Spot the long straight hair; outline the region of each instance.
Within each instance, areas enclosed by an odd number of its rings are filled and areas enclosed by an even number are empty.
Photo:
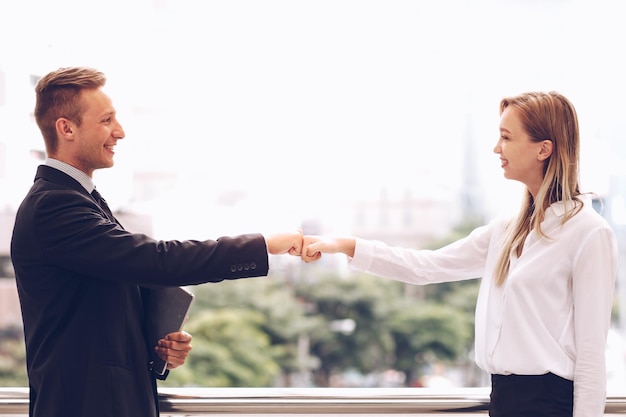
[[[539,142],[549,139],[553,145],[552,155],[545,161],[543,180],[535,199],[528,189],[525,190],[522,206],[516,220],[508,226],[502,251],[495,269],[495,278],[498,285],[503,284],[509,272],[510,259],[514,254],[518,257],[522,255],[524,242],[531,230],[535,230],[540,237],[547,238],[540,226],[544,219],[547,208],[555,202],[563,201],[566,211],[561,221],[562,225],[581,210],[582,206],[579,196],[579,131],[577,114],[573,105],[567,98],[556,92],[530,92],[502,99],[500,105],[500,115],[508,107],[514,108],[519,116],[524,129],[532,141]]]

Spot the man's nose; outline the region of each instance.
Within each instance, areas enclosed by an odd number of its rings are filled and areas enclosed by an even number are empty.
[[[117,138],[118,139],[122,139],[125,137],[125,133],[123,128],[122,128],[121,124],[118,123],[116,128],[113,133],[113,136]]]

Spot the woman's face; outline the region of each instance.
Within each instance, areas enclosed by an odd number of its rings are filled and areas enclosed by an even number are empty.
[[[553,146],[549,140],[534,142],[524,128],[517,110],[509,105],[502,113],[500,123],[500,136],[493,152],[499,155],[505,178],[519,181],[526,185],[532,195],[536,196],[543,179],[543,169],[545,161],[550,155]]]

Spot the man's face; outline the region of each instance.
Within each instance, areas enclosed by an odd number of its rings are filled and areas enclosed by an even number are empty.
[[[82,117],[82,122],[80,126],[72,125],[74,142],[71,148],[70,164],[91,176],[96,169],[113,167],[114,147],[119,139],[123,139],[125,135],[122,127],[116,118],[116,112],[109,97],[99,89],[87,89],[81,91],[81,98],[84,110]]]

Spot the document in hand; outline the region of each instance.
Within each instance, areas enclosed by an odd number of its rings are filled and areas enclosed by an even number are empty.
[[[144,308],[146,320],[146,334],[151,351],[152,357],[152,370],[162,376],[165,373],[167,365],[157,354],[154,349],[160,339],[164,338],[167,334],[181,330],[182,326],[185,321],[194,297],[192,293],[181,287],[145,288],[142,289],[142,294],[144,298]]]

